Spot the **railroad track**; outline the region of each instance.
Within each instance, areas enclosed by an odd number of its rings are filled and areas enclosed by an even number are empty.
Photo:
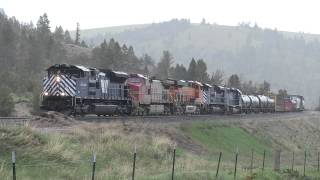
[[[151,122],[160,123],[177,122],[200,121],[236,121],[250,119],[265,120],[269,120],[280,118],[289,118],[303,116],[305,112],[296,112],[284,113],[279,112],[275,113],[269,113],[247,114],[233,114],[229,115],[217,114],[192,115],[187,115],[177,116],[173,115],[167,116],[163,115],[147,116],[100,116],[100,117],[93,115],[89,115],[82,117],[75,117],[76,120],[90,122],[100,122],[123,121],[134,121]]]
[[[269,113],[247,114],[233,114],[229,115],[217,114],[188,115],[170,115],[168,116],[164,115],[142,116],[101,116],[99,117],[95,115],[88,115],[81,117],[74,117],[75,120],[86,122],[97,122],[99,123],[116,121],[129,122],[139,121],[140,122],[165,123],[187,122],[198,121],[214,121],[231,122],[235,122],[244,120],[248,120],[267,121],[281,119],[294,119],[302,117],[308,115],[308,110],[303,112],[295,112],[283,113],[279,112],[275,113]],[[0,117],[0,126],[6,126],[11,125],[18,126],[22,126],[26,124],[31,120],[27,117]]]
[[[10,125],[17,126],[22,126],[26,124],[30,119],[31,118],[23,117],[0,117],[0,126],[6,126]]]

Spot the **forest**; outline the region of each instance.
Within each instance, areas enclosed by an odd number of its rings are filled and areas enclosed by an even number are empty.
[[[0,13],[0,78],[1,82],[0,89],[0,116],[10,115],[13,110],[14,104],[23,97],[32,103],[36,112],[38,107],[42,81],[45,69],[50,65],[58,63],[81,64],[106,69],[110,69],[132,73],[140,73],[149,76],[154,76],[159,79],[171,78],[201,81],[201,82],[239,88],[245,93],[258,94],[265,94],[270,92],[270,83],[266,81],[259,83],[243,80],[236,74],[227,75],[223,70],[218,69],[210,74],[205,59],[190,58],[187,66],[177,63],[173,55],[170,51],[162,49],[158,50],[161,54],[158,61],[146,53],[139,57],[135,54],[134,49],[131,45],[121,44],[113,38],[105,39],[97,46],[88,46],[84,40],[81,40],[81,32],[79,23],[77,23],[75,37],[71,36],[69,31],[60,26],[54,28],[50,26],[50,20],[46,13],[40,16],[36,24],[20,22],[13,17],[9,17],[4,13]]]

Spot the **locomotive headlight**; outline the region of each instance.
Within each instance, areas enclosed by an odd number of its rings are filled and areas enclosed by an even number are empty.
[[[61,96],[65,96],[65,93],[63,92],[62,91]]]
[[[44,95],[47,96],[50,94],[47,92],[45,92]]]
[[[58,75],[56,78],[57,83],[58,82],[62,81],[61,80],[61,79]]]

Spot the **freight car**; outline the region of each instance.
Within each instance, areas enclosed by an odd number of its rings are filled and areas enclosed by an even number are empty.
[[[87,67],[79,65],[56,64],[50,67],[46,70],[46,75],[43,81],[42,104],[42,108],[48,110],[53,110],[76,115],[92,114],[101,115],[138,115],[161,114],[165,115],[198,114],[207,114],[216,112],[233,113],[262,113],[278,111],[300,111],[304,109],[304,100],[302,96],[296,95],[292,95],[278,101],[277,98],[272,98],[262,95],[244,95],[239,89],[207,84],[195,81],[179,80],[172,79],[160,80],[153,78],[149,78],[141,74],[128,74],[124,72]]]

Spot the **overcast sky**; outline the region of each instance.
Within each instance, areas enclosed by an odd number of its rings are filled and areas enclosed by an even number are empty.
[[[14,16],[21,21],[28,22],[33,21],[35,24],[41,14],[47,13],[51,22],[51,27],[58,25],[62,25],[64,29],[75,30],[76,22],[80,22],[80,28],[83,29],[134,24],[140,24],[167,21],[174,18],[183,18],[190,19],[192,22],[199,23],[203,17],[210,23],[215,23],[223,25],[236,25],[240,22],[256,22],[261,27],[276,28],[280,30],[320,34],[320,1],[314,0],[231,0],[0,0],[0,8],[3,8],[7,15]]]

